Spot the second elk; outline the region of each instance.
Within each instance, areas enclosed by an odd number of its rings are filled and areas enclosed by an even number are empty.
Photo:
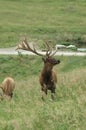
[[[56,90],[57,76],[55,71],[54,73],[53,67],[61,62],[59,61],[61,60],[58,60],[52,57],[56,54],[57,50],[53,51],[48,42],[45,42],[46,47],[46,51],[45,54],[42,54],[37,51],[34,47],[32,48],[31,48],[29,43],[28,43],[26,38],[20,43],[19,44],[17,48],[18,49],[20,49],[33,52],[35,54],[41,56],[44,63],[44,65],[39,77],[39,81],[41,86],[42,94],[42,98],[44,101],[46,94],[47,96],[47,91],[50,90],[51,92],[51,97],[54,101],[55,88]]]
[[[2,88],[3,93],[3,97],[2,98],[5,96],[11,97],[10,98],[10,100],[13,96],[13,94],[15,87],[15,82],[13,78],[12,77],[9,77],[5,78],[0,86],[1,90]]]

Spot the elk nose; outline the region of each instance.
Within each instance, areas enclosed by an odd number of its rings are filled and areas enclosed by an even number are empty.
[[[58,60],[58,65],[60,62],[60,60]]]
[[[53,63],[58,64],[60,63],[60,60],[57,60]]]

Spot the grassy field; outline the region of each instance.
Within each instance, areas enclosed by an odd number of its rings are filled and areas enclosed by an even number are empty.
[[[41,96],[40,85],[38,80],[38,76],[40,72],[43,65],[41,58],[34,56],[22,56],[24,55],[16,56],[6,56],[2,55],[4,56],[0,56],[0,83],[7,76],[11,76],[15,79],[16,85],[13,98],[11,101],[6,100],[0,101],[0,130],[85,130],[86,128],[86,57],[65,57],[63,56],[59,57],[55,57],[61,60],[61,63],[54,68],[56,70],[58,77],[58,83],[56,91],[56,96],[55,101],[51,101],[50,98],[50,92],[49,92],[45,102],[41,101]]]
[[[75,44],[79,46],[86,46],[86,1],[84,0],[39,0],[0,0],[0,47],[8,47],[15,46],[19,40],[22,36],[27,36],[30,40],[37,39],[51,39],[53,42],[53,44],[63,43],[66,44]]]
[[[0,84],[6,76],[11,76],[15,79],[16,85],[13,98],[11,101],[6,100],[0,101],[0,130],[86,130],[86,57],[66,57],[62,56],[58,57],[62,63],[55,67],[58,77],[58,83],[56,91],[55,101],[50,100],[50,91],[44,103],[41,99],[41,88],[39,82],[38,76],[43,66],[41,58],[34,56],[22,56],[24,55],[12,56],[0,55]],[[0,0],[0,47],[9,47],[16,46],[18,42],[21,38],[25,36],[31,41],[37,39],[39,40],[39,45],[41,45],[43,39],[50,39],[54,45],[59,43],[68,45],[69,44],[74,44],[78,46],[78,47],[82,46],[86,47],[86,0],[26,0]],[[1,88],[0,93],[2,93]]]

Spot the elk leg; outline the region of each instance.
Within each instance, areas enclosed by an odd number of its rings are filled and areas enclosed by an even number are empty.
[[[54,100],[55,98],[55,88],[57,87],[53,86],[51,90],[51,99]]]
[[[47,86],[44,84],[42,87],[42,100],[45,100],[45,98],[47,94]]]
[[[12,98],[13,96],[13,91],[9,96]]]
[[[51,99],[54,100],[55,98],[55,93],[51,93]]]

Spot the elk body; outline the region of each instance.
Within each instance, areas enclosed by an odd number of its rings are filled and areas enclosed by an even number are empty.
[[[34,53],[37,55],[42,56],[42,59],[44,63],[44,66],[41,72],[39,79],[39,81],[41,85],[42,94],[42,98],[43,100],[45,99],[45,95],[47,95],[47,91],[50,90],[51,92],[51,98],[54,99],[55,89],[56,89],[57,77],[56,73],[53,71],[53,67],[58,64],[60,63],[60,61],[53,58],[53,57],[57,51],[56,49],[53,53],[51,49],[51,48],[47,42],[46,41],[46,46],[47,50],[46,48],[46,53],[45,55],[41,54],[38,52],[37,52],[35,48],[32,49],[26,39],[25,39],[18,45],[17,49],[21,49],[33,52]]]
[[[7,77],[7,79],[6,77],[0,86],[3,92],[3,95],[6,95],[10,97],[11,98],[12,98],[14,89],[15,87],[15,83],[13,78],[9,77]]]
[[[49,57],[45,59],[43,57],[44,65],[43,69],[39,78],[40,83],[42,87],[41,86],[42,94],[42,98],[44,101],[45,95],[46,94],[47,96],[47,91],[50,90],[51,92],[51,98],[54,99],[55,89],[56,89],[57,77],[56,73],[53,71],[53,68],[55,65],[60,63],[60,61],[55,59],[51,57]]]

